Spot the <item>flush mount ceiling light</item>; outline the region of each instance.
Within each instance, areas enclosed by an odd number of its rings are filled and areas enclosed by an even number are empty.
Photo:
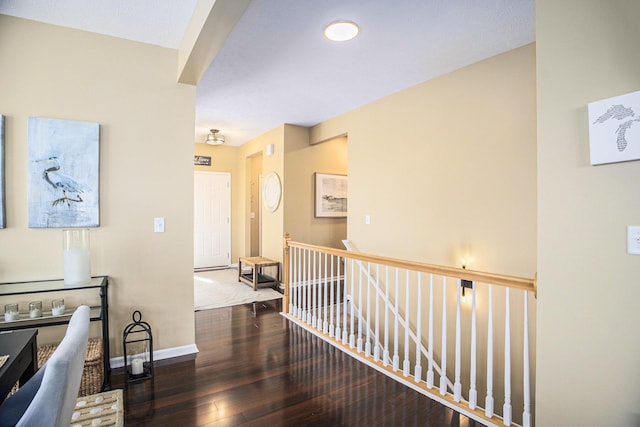
[[[358,25],[351,21],[334,21],[326,26],[324,30],[324,34],[326,38],[332,41],[346,41],[350,40],[354,38],[358,35],[359,31]]]
[[[217,129],[210,129],[210,133],[207,136],[204,142],[211,145],[220,145],[225,143],[225,138],[223,135],[219,134],[219,130]]]

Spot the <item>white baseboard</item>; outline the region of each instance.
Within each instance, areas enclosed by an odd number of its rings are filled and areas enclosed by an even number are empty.
[[[184,356],[192,354],[197,354],[199,351],[195,343],[190,345],[170,348],[165,349],[157,350],[153,352],[153,356],[154,362],[160,360],[168,359],[176,357]],[[120,368],[124,366],[124,359],[123,355],[118,357],[112,358],[110,360],[110,365],[112,369]]]

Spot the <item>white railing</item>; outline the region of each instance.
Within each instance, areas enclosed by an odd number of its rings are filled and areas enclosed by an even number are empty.
[[[285,294],[283,309],[284,315],[342,350],[404,384],[486,425],[532,425],[531,404],[529,325],[529,305],[536,302],[528,297],[530,292],[536,292],[534,280],[400,260],[294,242],[285,236],[284,280]],[[462,288],[462,280],[474,282],[470,290]],[[471,301],[463,301],[462,289],[471,294]],[[494,401],[502,404],[502,411],[495,411]],[[503,323],[504,335],[497,330]],[[452,365],[454,372],[448,372],[447,367]]]

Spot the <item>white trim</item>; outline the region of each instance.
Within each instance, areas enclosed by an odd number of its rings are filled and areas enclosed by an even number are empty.
[[[189,345],[158,350],[153,352],[153,356],[154,362],[160,360],[168,359],[176,357],[184,356],[192,354],[196,354],[200,352],[195,344],[191,344]],[[112,369],[120,368],[124,366],[124,357],[122,356],[110,358],[110,365]]]

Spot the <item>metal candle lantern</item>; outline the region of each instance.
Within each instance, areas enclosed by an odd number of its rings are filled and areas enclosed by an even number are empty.
[[[140,311],[136,310],[132,316],[133,322],[125,327],[123,334],[123,343],[126,381],[131,382],[152,378],[153,376],[153,340],[150,324],[141,320],[142,316]]]

